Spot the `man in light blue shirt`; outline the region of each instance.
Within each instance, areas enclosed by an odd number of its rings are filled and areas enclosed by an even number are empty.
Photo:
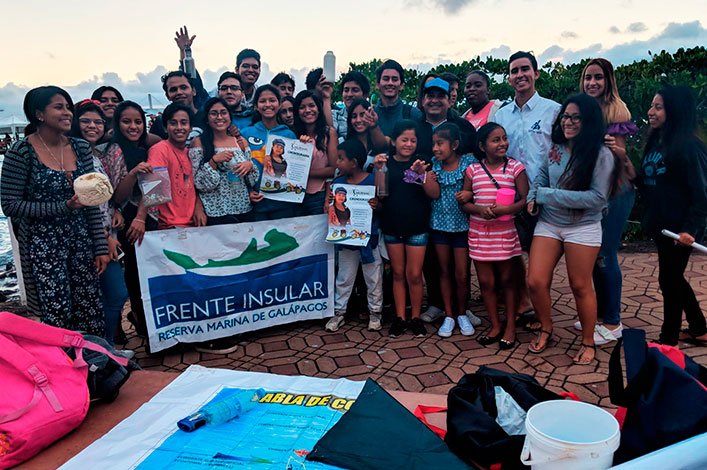
[[[539,72],[536,59],[531,53],[519,51],[513,54],[509,60],[509,84],[515,89],[515,96],[512,102],[498,110],[492,120],[505,128],[509,143],[508,155],[520,161],[525,166],[528,179],[531,184],[538,173],[543,158],[547,158],[551,143],[552,126],[560,109],[560,104],[539,95],[535,88],[535,82],[539,76]]]

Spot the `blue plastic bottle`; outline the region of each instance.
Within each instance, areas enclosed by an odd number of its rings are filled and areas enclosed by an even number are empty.
[[[262,388],[255,390],[244,390],[224,399],[208,404],[191,415],[179,421],[177,424],[180,429],[187,432],[191,432],[204,425],[219,425],[231,420],[251,410],[266,393]]]

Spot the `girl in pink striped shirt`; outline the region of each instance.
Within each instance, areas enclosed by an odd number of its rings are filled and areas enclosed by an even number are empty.
[[[497,123],[487,123],[477,131],[478,150],[477,155],[479,160],[468,167],[465,173],[463,192],[461,197],[462,209],[470,214],[469,227],[469,254],[474,263],[479,281],[482,297],[492,325],[490,330],[477,339],[483,346],[498,342],[501,350],[512,349],[515,345],[516,280],[513,275],[512,258],[521,255],[521,247],[512,217],[500,217],[506,215],[514,215],[525,207],[529,185],[525,170],[520,162],[507,156],[508,142],[504,128]],[[504,289],[506,321],[505,330],[501,325],[497,308],[496,283]],[[496,203],[497,191],[502,188],[514,190],[517,195],[513,204],[500,205]]]

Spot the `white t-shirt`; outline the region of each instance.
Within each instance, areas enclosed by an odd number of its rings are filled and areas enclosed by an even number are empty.
[[[505,127],[509,142],[508,155],[518,160],[524,165],[529,180],[531,184],[539,172],[543,159],[547,157],[550,148],[552,144],[551,139],[552,126],[559,112],[561,105],[549,99],[543,98],[537,92],[520,109],[515,100],[498,110],[491,120]]]

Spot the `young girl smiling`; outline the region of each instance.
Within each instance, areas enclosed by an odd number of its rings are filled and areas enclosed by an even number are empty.
[[[528,187],[528,181],[524,166],[517,160],[507,157],[508,141],[504,127],[495,123],[487,123],[477,132],[479,161],[467,168],[464,184],[464,192],[460,197],[464,210],[470,214],[469,231],[469,254],[474,261],[483,300],[491,322],[491,329],[479,337],[479,343],[486,345],[498,342],[501,350],[512,349],[515,345],[515,317],[517,293],[515,287],[519,284],[514,278],[513,259],[522,253],[519,238],[512,218],[500,216],[515,214],[524,208]],[[506,320],[505,328],[500,324],[495,286],[500,284],[504,293]],[[517,196],[514,203],[502,205],[495,203],[500,189],[514,190]]]

